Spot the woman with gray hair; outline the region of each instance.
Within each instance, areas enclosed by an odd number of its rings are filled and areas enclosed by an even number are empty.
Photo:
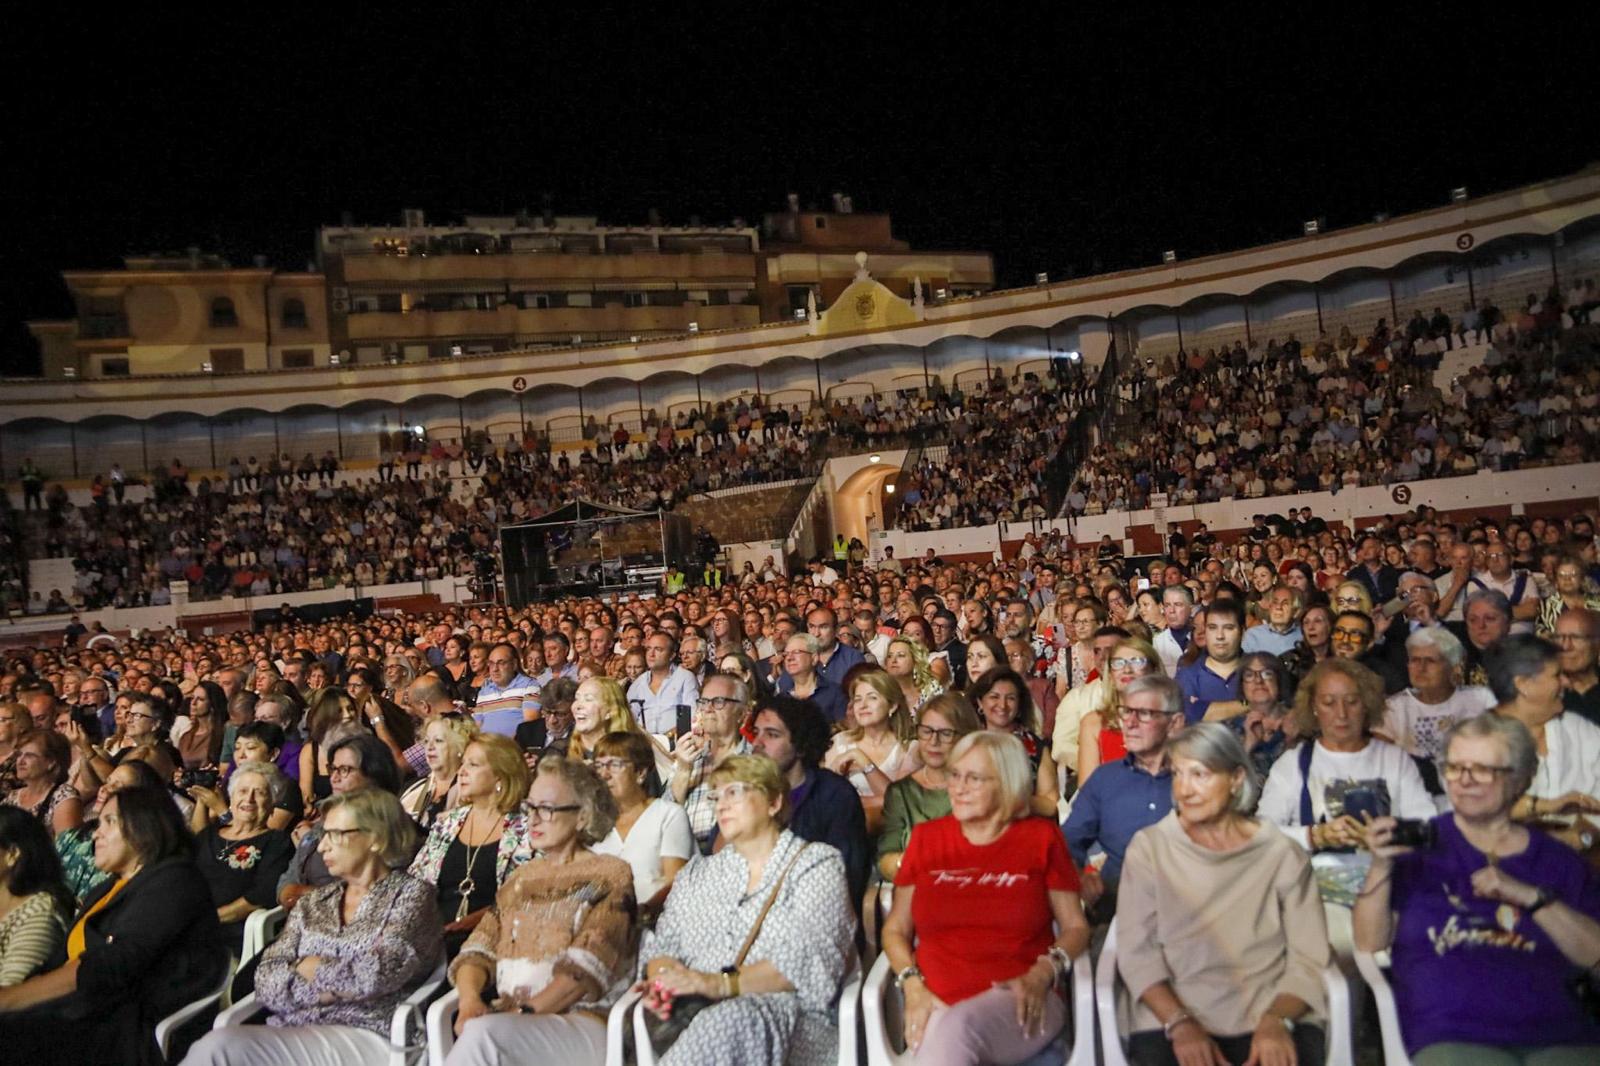
[[[1376,818],[1366,827],[1365,842],[1374,859],[1354,910],[1355,943],[1363,952],[1391,951],[1393,984],[1406,1051],[1417,1066],[1491,1062],[1590,1063],[1600,1060],[1600,1028],[1565,986],[1573,967],[1591,967],[1600,951],[1600,890],[1582,857],[1514,819],[1512,811],[1539,770],[1535,736],[1518,720],[1496,713],[1456,722],[1445,739],[1443,773],[1453,811],[1423,823],[1402,824],[1389,817]]]
[[[277,881],[286,872],[295,850],[287,832],[268,827],[268,820],[275,808],[287,800],[291,785],[274,764],[263,762],[242,762],[234,770],[227,785],[228,809],[218,824],[209,824],[210,809],[205,802],[197,802],[191,827],[196,831],[196,864],[211,893],[226,940],[237,954],[242,942],[244,922],[251,912],[276,906]]]
[[[1405,642],[1409,687],[1387,698],[1383,724],[1373,732],[1404,749],[1415,759],[1424,761],[1437,779],[1435,763],[1443,754],[1443,737],[1456,722],[1481,714],[1495,706],[1494,696],[1486,687],[1474,685],[1460,686],[1465,650],[1459,639],[1444,626],[1426,626],[1413,632]]]
[[[915,826],[895,874],[894,905],[883,927],[883,947],[905,996],[905,1038],[919,1063],[1019,1063],[1048,1047],[1067,1022],[1068,1007],[1055,991],[1059,980],[1088,945],[1089,928],[1079,897],[1080,882],[1062,835],[1052,819],[1028,817],[1035,788],[1033,767],[1020,740],[1008,733],[980,730],[961,737],[950,754],[946,779],[952,814]]]
[[[1584,817],[1600,813],[1600,728],[1564,708],[1557,647],[1532,635],[1510,635],[1488,650],[1483,661],[1493,693],[1500,702],[1495,714],[1519,721],[1532,736],[1538,758],[1532,780],[1511,815],[1522,822],[1558,819],[1567,824],[1549,827],[1560,839],[1585,852],[1595,844],[1597,828]]]
[[[1169,742],[1174,811],[1134,837],[1123,866],[1117,916],[1119,973],[1136,1000],[1129,1049],[1133,1063],[1294,1062],[1317,1065],[1323,1061],[1325,1003],[1321,973],[1330,955],[1323,910],[1307,856],[1271,824],[1251,816],[1260,785],[1239,737],[1221,723],[1200,723],[1184,729]]]
[[[391,791],[365,787],[336,793],[323,804],[322,831],[317,847],[333,880],[308,892],[294,907],[280,936],[263,952],[255,980],[256,999],[271,1013],[266,1025],[242,1025],[213,1030],[193,1047],[184,1062],[190,1066],[256,1066],[292,1062],[306,1066],[378,1066],[390,1060],[389,1028],[396,1006],[433,970],[442,955],[442,927],[431,886],[404,873],[404,866],[415,845],[415,828]]]

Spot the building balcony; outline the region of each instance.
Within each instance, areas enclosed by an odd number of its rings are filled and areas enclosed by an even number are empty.
[[[676,254],[651,252],[647,253],[581,255],[554,253],[526,253],[491,255],[434,255],[422,256],[354,255],[343,258],[344,283],[351,286],[367,283],[396,284],[445,281],[501,284],[517,282],[616,282],[628,280],[755,280],[757,257],[753,254],[710,252]]]
[[[695,305],[628,307],[616,304],[590,308],[525,309],[508,305],[492,310],[366,312],[348,317],[348,330],[351,341],[388,341],[503,336],[545,336],[563,343],[576,334],[594,338],[601,335],[685,333],[693,322],[703,331],[760,325],[760,307],[752,305],[699,306]]]

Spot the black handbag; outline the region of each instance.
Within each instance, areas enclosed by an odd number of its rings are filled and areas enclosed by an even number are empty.
[[[653,1047],[660,1048],[670,1047],[693,1020],[698,1013],[718,1001],[703,995],[688,995],[674,998],[669,1016],[662,1018],[641,1005],[639,1009],[644,1011],[645,1027]],[[788,874],[810,843],[806,841],[793,855],[775,884],[732,965],[734,970],[743,965],[758,936],[767,915],[774,904]]]

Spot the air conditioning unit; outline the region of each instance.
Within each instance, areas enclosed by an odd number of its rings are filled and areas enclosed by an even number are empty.
[[[63,377],[69,379],[75,379],[77,376],[77,368],[74,366],[65,366],[63,369]]]
[[[330,304],[331,309],[334,313],[345,314],[349,313],[350,305],[348,299],[342,298],[334,298]]]
[[[688,325],[688,333],[699,333],[699,326],[698,322],[690,322]]]

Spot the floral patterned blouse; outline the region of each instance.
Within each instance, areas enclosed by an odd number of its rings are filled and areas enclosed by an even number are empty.
[[[452,842],[457,838],[472,809],[469,805],[463,805],[440,814],[409,868],[410,875],[433,885],[437,884],[441,867]],[[503,886],[513,870],[530,860],[534,853],[529,836],[530,824],[527,810],[521,806],[504,816],[496,860],[496,883]]]
[[[291,912],[282,934],[264,952],[254,981],[258,999],[272,1014],[267,1023],[276,1026],[346,1025],[387,1035],[394,1010],[410,990],[432,973],[442,956],[442,923],[435,904],[433,887],[400,871],[391,871],[371,887],[350,923],[342,921],[345,884],[340,880],[306,894]],[[303,979],[294,968],[301,958],[317,955],[321,961],[311,982]]]

